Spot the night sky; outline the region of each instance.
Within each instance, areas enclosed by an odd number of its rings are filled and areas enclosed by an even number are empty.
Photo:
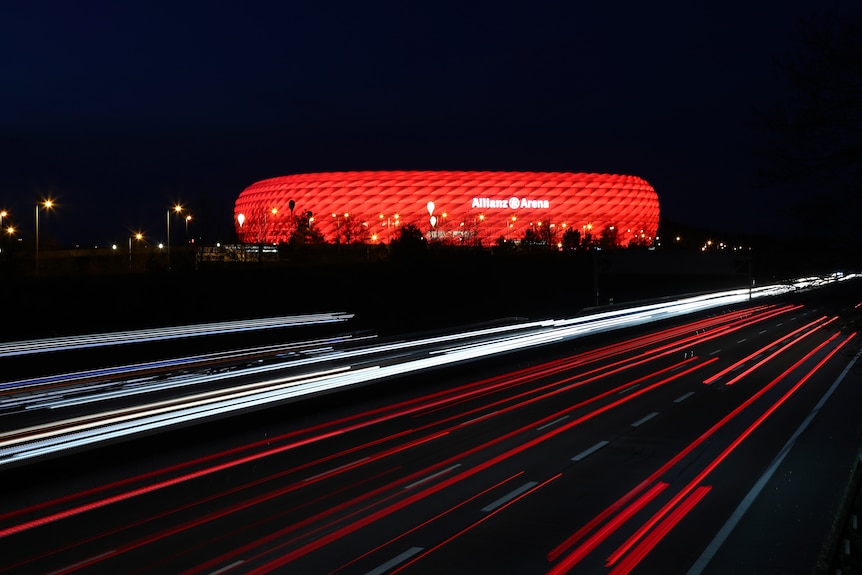
[[[612,172],[642,176],[657,189],[664,219],[727,231],[779,233],[790,224],[779,217],[781,198],[760,192],[752,185],[753,153],[760,137],[750,126],[756,112],[786,96],[786,82],[773,60],[790,48],[798,19],[835,4],[816,0],[691,2],[346,2],[342,1],[76,2],[35,0],[0,4],[0,203],[25,241],[33,241],[35,201],[51,196],[58,207],[40,221],[40,236],[67,245],[106,245],[141,229],[153,242],[165,238],[165,210],[179,201],[193,214],[192,231],[206,243],[231,239],[233,201],[245,186],[264,178],[303,172],[378,169],[431,169]]]

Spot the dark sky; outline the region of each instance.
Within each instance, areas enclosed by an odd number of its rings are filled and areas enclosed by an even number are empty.
[[[757,134],[748,127],[755,109],[767,107],[784,93],[783,80],[772,60],[788,49],[798,19],[833,4],[816,0],[693,2],[576,1],[402,2],[292,1],[118,2],[28,0],[0,4],[0,208],[8,209],[24,240],[32,240],[35,200],[47,195],[57,199],[57,209],[40,220],[40,233],[68,244],[101,244],[125,240],[130,230],[141,230],[154,241],[165,237],[165,209],[179,200],[192,211],[197,232],[206,243],[230,238],[233,201],[244,187],[263,178],[300,172],[375,169],[546,170],[626,173],[645,177],[659,193],[663,219],[734,231],[776,230],[785,224],[773,215],[779,202],[756,191],[750,180]]]

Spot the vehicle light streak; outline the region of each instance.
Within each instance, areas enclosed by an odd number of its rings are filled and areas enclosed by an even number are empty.
[[[669,483],[657,482],[611,521],[594,533],[581,545],[562,562],[555,566],[549,573],[565,573],[592,551],[611,534],[653,500],[668,487]],[[555,561],[559,556],[561,550],[558,549],[548,555],[548,561]]]
[[[573,545],[595,529],[642,491],[657,480],[729,422],[740,414],[780,382],[785,377],[800,365],[818,352],[838,335],[837,334],[800,359],[784,372],[759,390],[744,402],[723,417],[687,446],[619,499],[600,513],[548,553],[547,559],[552,562],[559,558],[565,550]],[[566,570],[552,570],[551,573],[560,573]],[[839,348],[846,344],[850,338],[840,344]],[[580,554],[581,550],[577,549],[572,554]],[[569,564],[568,559],[563,562]]]
[[[540,489],[563,475],[558,474],[540,483],[535,483],[522,493],[489,512],[484,516],[436,545],[411,558],[409,562],[404,563],[391,573],[397,573],[442,547],[493,517],[493,516]]]
[[[593,411],[564,426],[513,449],[506,453],[499,455],[492,460],[484,463],[480,466],[466,470],[455,476],[449,478],[440,484],[428,487],[417,493],[416,501],[477,473],[486,468],[525,450],[531,446],[558,434],[576,425],[627,401],[633,397],[645,393],[651,389],[677,378],[685,374],[677,374],[641,390],[637,393],[618,400],[608,405]],[[379,513],[383,513],[380,517],[387,515],[411,503],[413,499],[409,497],[409,501],[397,503],[375,513],[374,518]],[[333,533],[337,534],[336,538],[367,524],[363,521],[358,524],[354,523],[343,527]],[[317,540],[298,549],[296,557],[311,551],[311,547],[316,548],[318,544]],[[286,531],[294,531],[301,526],[296,524],[289,528],[273,534],[273,538],[282,537]],[[495,443],[522,432],[531,426],[527,426],[523,429],[517,430],[497,439]],[[710,360],[704,364],[690,368],[687,372],[693,371],[715,360]],[[461,454],[458,458],[466,457],[470,452],[478,450],[481,446],[471,450],[467,453]],[[226,468],[229,464],[224,464],[216,466],[220,469]],[[336,509],[330,509],[326,514],[331,514]],[[195,524],[200,524],[205,520],[195,521]],[[201,472],[196,472],[193,476],[198,477]],[[266,500],[276,495],[265,496]],[[254,456],[255,460],[261,456]],[[309,522],[315,518],[308,518]],[[444,462],[439,465],[444,465],[448,462]],[[372,496],[369,492],[366,497]],[[255,503],[262,500],[258,498]],[[285,449],[280,447],[278,451]],[[284,490],[278,490],[280,494]],[[449,463],[456,459],[452,458]],[[0,532],[1,537],[4,532]]]
[[[343,322],[352,318],[353,314],[339,312],[234,321],[173,327],[158,328],[97,334],[89,334],[43,339],[27,340],[0,344],[0,357],[10,357],[49,352],[76,350],[114,345],[155,341],[162,341],[182,338],[280,328]]]
[[[439,406],[448,403],[461,400],[473,393],[481,392],[491,386],[493,380],[482,380],[467,386],[468,390],[466,394],[449,390],[438,392],[429,397],[422,397],[392,406],[382,407],[374,411],[359,415],[355,415],[338,422],[333,422],[330,426],[343,425],[355,429],[397,417],[404,416],[422,411],[427,411],[427,405]],[[547,370],[541,365],[534,368],[521,370],[514,379],[518,381],[527,380],[530,376],[535,377],[553,374],[557,370]],[[350,423],[351,420],[369,416],[373,416],[364,424],[355,425]],[[298,432],[294,432],[283,437],[270,438],[272,442],[287,440]],[[176,470],[194,465],[194,461],[176,465]],[[249,450],[263,445],[270,439],[247,446]],[[673,369],[685,365],[692,360],[686,360],[668,369]],[[318,431],[328,424],[321,424],[315,429],[310,429],[307,431]],[[202,463],[216,456],[209,456],[201,459],[198,463]],[[655,376],[668,370],[662,370],[654,374]],[[103,491],[110,486],[102,486]],[[8,518],[8,516],[0,516],[0,519]],[[499,376],[495,379],[500,379],[507,376]],[[560,363],[558,360],[550,364]],[[380,415],[386,411],[388,415]],[[165,472],[173,470],[166,468]]]
[[[256,389],[227,389],[139,407],[119,413],[110,413],[93,417],[85,422],[68,421],[52,424],[50,428],[20,430],[15,437],[0,435],[0,465],[15,462],[74,447],[80,447],[101,441],[113,440],[136,433],[251,409],[316,393],[333,390],[342,387],[464,361],[469,361],[489,355],[485,347],[480,346],[443,355],[427,357],[391,365],[354,370],[347,374],[318,377],[305,376],[301,381],[295,376],[264,381],[253,385]],[[539,345],[534,334],[527,334],[522,338],[510,341],[505,351],[521,350],[528,346]],[[489,346],[496,352],[503,352],[498,342],[490,342]],[[239,372],[220,377],[239,377]],[[710,336],[694,336],[700,338],[719,337],[717,333]]]
[[[674,507],[693,490],[723,461],[772,414],[836,353],[856,335],[852,334],[834,348],[774,403],[766,410],[736,438],[711,462],[702,470],[664,506],[645,523],[622,545],[608,557],[606,565],[613,565],[659,521]],[[837,333],[818,346],[811,352],[791,366],[775,379],[774,382],[781,381],[811,357],[833,342],[841,334]]]
[[[520,338],[510,337],[505,337],[506,341],[502,341],[488,342],[488,345],[483,350],[481,346],[464,346],[460,349],[453,351],[447,350],[446,354],[455,356],[455,361],[469,361],[469,358],[476,357],[475,353],[478,351],[494,353],[504,353],[507,351],[500,351],[500,349],[506,350],[511,349],[510,344],[516,348],[521,344]],[[365,377],[361,370],[357,370],[356,372],[348,374],[341,373],[335,374],[329,374],[313,381],[303,381],[303,384],[308,384],[305,393],[315,393],[322,389],[329,389],[334,380],[342,379],[341,383],[352,381],[364,381],[360,378]],[[423,369],[429,365],[447,365],[453,358],[449,357],[442,363],[435,363],[431,361],[422,367],[412,366],[404,372],[396,371],[399,369],[404,369],[404,364],[398,364],[391,366],[375,366],[366,369],[372,370],[393,368],[393,372],[384,372],[383,377],[388,377],[390,373],[405,373],[410,371],[414,371],[418,369]],[[528,339],[528,341],[535,342],[528,345],[543,345],[548,341],[557,341],[558,337],[548,338],[538,337],[542,334],[531,334],[531,336],[537,336],[533,339]],[[333,469],[320,475],[323,477],[339,472],[342,468],[362,465],[365,459],[361,459],[347,466],[342,466],[336,469]],[[261,384],[272,384],[275,382],[284,383],[288,378],[275,378]],[[601,413],[610,407],[605,407],[590,413],[588,417],[593,417],[595,413]],[[422,361],[427,361],[432,359],[437,360],[437,358],[428,358],[415,362],[417,365],[422,363]],[[643,392],[655,386],[651,386],[642,390],[638,390],[637,395],[639,395]],[[377,378],[382,376],[376,374],[368,380]],[[235,462],[227,462],[227,467],[232,466]],[[274,390],[267,390],[267,393],[271,392],[282,391],[273,389]],[[307,376],[290,376],[295,379]],[[252,397],[251,401],[256,401],[260,398]],[[181,405],[186,406],[188,402],[183,401]],[[563,428],[569,428],[570,424],[566,424]],[[606,328],[602,326],[599,326],[600,331]],[[697,369],[702,366],[697,366],[692,369]],[[231,388],[230,393],[236,390]],[[231,400],[239,398],[230,397]],[[567,334],[562,337],[570,337]],[[145,486],[145,490],[151,486]],[[701,365],[706,365],[710,362],[708,362]],[[337,433],[342,433],[339,429]],[[1,532],[0,537],[4,536]],[[692,340],[696,342],[701,340]],[[359,378],[355,379],[358,374]],[[640,321],[639,317],[636,321]],[[223,397],[219,399],[225,399]],[[363,427],[365,424],[361,424]],[[409,364],[410,362],[405,362]]]
[[[625,371],[628,367],[624,365],[608,371],[560,388],[560,385],[569,381],[580,379],[581,375],[576,375],[559,380],[529,391],[520,393],[482,406],[468,411],[463,411],[456,415],[438,421],[438,423],[446,422],[468,416],[474,413],[497,407],[506,403],[511,405],[507,408],[496,413],[512,410],[565,392],[580,386],[603,379],[609,375]],[[641,377],[595,395],[577,404],[570,406],[567,411],[573,411],[618,393],[622,390],[664,374],[669,373],[696,360],[698,358],[691,358],[670,366],[650,373]],[[552,393],[543,393],[550,389],[554,389]],[[530,394],[535,397],[526,399]]]
[[[737,369],[779,343],[792,337],[798,333],[810,328],[817,324],[827,320],[826,316],[823,316],[775,340],[746,356],[733,364],[704,380],[703,383],[708,385],[716,381],[725,375]],[[752,370],[766,362],[764,359],[764,362],[758,363]],[[827,324],[838,318],[834,317],[826,322]],[[777,351],[774,355],[768,357],[767,360],[781,352]],[[740,379],[737,376],[734,381]]]
[[[679,377],[682,374],[676,374],[581,416],[546,433],[528,440],[502,453],[496,455],[479,464],[447,478],[436,484],[414,493],[401,501],[380,509],[362,517],[353,523],[331,530],[309,542],[286,553],[250,573],[265,573],[284,566],[305,555],[323,547],[330,543],[377,521],[403,508],[451,486],[531,448],[617,406]],[[497,443],[521,433],[526,429],[536,427],[536,422],[522,429],[517,429],[496,438],[492,443]],[[486,446],[477,446],[459,455],[457,459],[462,459]],[[716,358],[692,367],[686,372],[692,372],[718,360]],[[451,464],[452,460],[447,460],[437,464],[443,466]],[[272,537],[281,536],[273,532]],[[550,417],[559,417],[558,413]]]
[[[654,531],[634,548],[629,556],[611,571],[611,575],[627,575],[655,546],[661,540],[677,525],[682,518],[696,506],[711,489],[711,486],[701,486],[696,488],[681,502],[679,506],[675,509],[657,525]]]
[[[638,393],[618,400],[609,405],[600,408],[582,416],[575,421],[570,423],[563,428],[560,428],[537,438],[531,439],[531,444],[540,442],[560,433],[566,429],[576,425],[627,401],[634,397],[666,383],[689,372],[696,370],[706,364],[695,366],[685,372],[667,378],[639,391]],[[525,445],[514,449],[509,453],[497,457],[495,461],[482,465],[481,468],[476,468],[464,471],[458,475],[445,481],[446,485],[450,485],[465,478],[473,475],[485,468],[526,449],[530,445]],[[267,496],[262,496],[249,503],[242,504],[242,507],[246,507],[252,504],[256,504],[286,492],[290,488],[282,488],[275,493]],[[514,436],[530,427],[526,425],[523,429],[512,432],[503,437],[497,439],[494,443],[502,441],[508,437]],[[424,494],[420,499],[443,488],[438,486],[433,486],[425,489]],[[279,537],[283,537],[285,533],[299,528],[299,525],[294,524],[289,528],[280,532]],[[206,519],[196,520],[193,524],[197,525],[216,517],[211,515],[210,519]],[[227,468],[227,464],[216,466],[219,470]],[[282,451],[281,448],[277,450],[273,449],[266,455],[270,455],[277,451]],[[409,485],[414,486],[425,481],[415,481]],[[432,438],[443,436],[445,433],[439,433]],[[382,458],[386,454],[382,454],[374,458],[377,459]],[[327,514],[331,514],[336,509],[330,509]],[[182,529],[178,527],[171,532],[175,532]],[[469,452],[457,457],[466,457]],[[239,504],[232,509],[236,510],[240,508]],[[418,444],[425,441],[417,441],[413,444]],[[0,530],[0,537],[5,534]],[[196,473],[193,477],[199,477],[200,475]],[[389,513],[394,512],[395,509],[390,509]],[[401,448],[393,448],[393,452]],[[480,447],[470,450],[477,451]],[[449,460],[449,462],[454,461],[455,457]],[[710,363],[716,360],[711,360],[705,363]],[[350,525],[343,528],[349,529]],[[585,404],[590,403],[587,401],[582,403]],[[244,462],[250,459],[244,458]],[[368,498],[372,494],[366,494]],[[312,521],[313,517],[307,520]],[[185,528],[191,527],[188,524]],[[693,361],[690,359],[685,362]],[[217,516],[225,515],[222,513]]]
[[[401,533],[397,536],[382,544],[377,547],[366,552],[341,566],[331,573],[336,573],[362,559],[420,529],[421,528],[434,522],[454,511],[480,498],[503,485],[522,475],[525,472],[521,471],[511,476],[506,478],[475,494],[453,506],[424,521]],[[207,566],[199,566],[198,572],[203,571],[219,563],[213,565]]]
[[[155,361],[60,374],[51,375],[0,383],[0,390],[17,392],[57,385],[83,384],[102,381],[108,378],[126,378],[142,375],[148,376],[177,369],[194,369],[223,362],[290,353],[307,352],[307,346],[327,343],[331,345],[348,341],[355,342],[373,338],[377,336],[365,336],[357,337],[349,334],[337,337],[322,339],[301,341],[275,345],[260,346],[239,351],[234,350],[193,356],[180,357]],[[103,385],[116,385],[115,381]],[[77,386],[76,391],[81,389]]]

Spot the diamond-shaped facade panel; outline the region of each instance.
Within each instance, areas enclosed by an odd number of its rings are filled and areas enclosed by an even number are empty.
[[[636,176],[608,174],[551,172],[383,171],[312,173],[277,177],[256,182],[242,191],[235,203],[234,222],[239,240],[244,243],[278,243],[288,241],[299,217],[311,222],[328,242],[359,241],[386,243],[395,238],[399,225],[414,224],[428,237],[462,239],[468,235],[489,246],[500,237],[517,240],[531,227],[552,226],[556,233],[573,226],[598,238],[604,229],[613,226],[622,246],[639,239],[649,242],[656,236],[659,220],[659,204],[657,194],[649,183]]]

